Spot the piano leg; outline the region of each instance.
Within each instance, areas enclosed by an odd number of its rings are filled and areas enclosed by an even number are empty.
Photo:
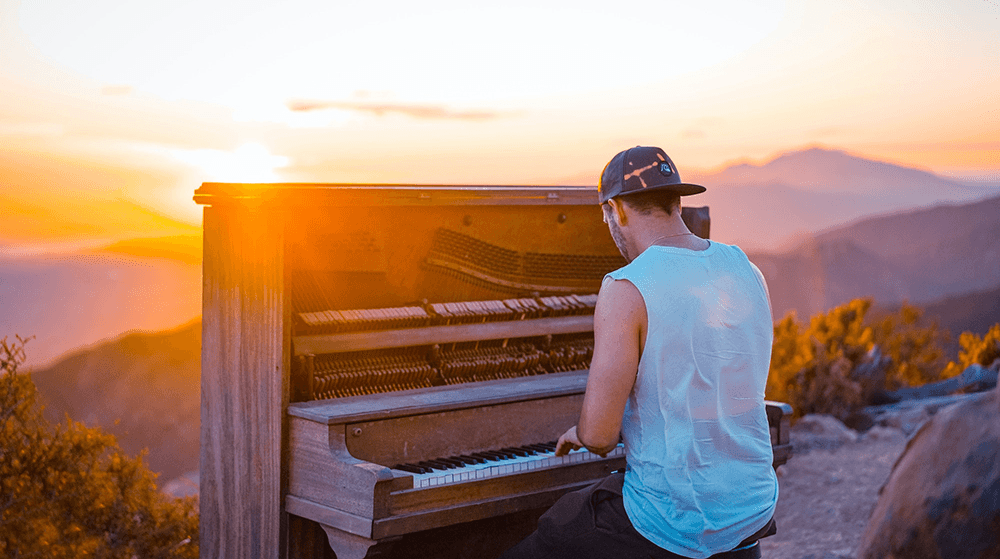
[[[388,538],[381,540],[375,540],[355,535],[327,525],[320,524],[327,536],[330,546],[336,554],[337,559],[359,559],[380,557],[388,554],[399,537]]]

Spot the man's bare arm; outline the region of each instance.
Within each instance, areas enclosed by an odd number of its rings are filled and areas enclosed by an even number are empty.
[[[557,455],[565,455],[569,450],[585,446],[591,451],[602,455],[612,450],[619,441],[622,418],[627,399],[634,383],[644,341],[647,319],[644,300],[636,287],[627,280],[606,280],[601,289],[595,310],[594,351],[579,424],[571,428],[561,437],[557,446]]]

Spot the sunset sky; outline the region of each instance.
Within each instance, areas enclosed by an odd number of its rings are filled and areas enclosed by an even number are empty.
[[[820,145],[964,179],[1000,181],[1000,0],[827,0],[728,2],[500,2],[481,7],[469,2],[355,2],[155,0],[0,0],[0,218],[0,248],[35,243],[117,239],[144,233],[182,234],[201,221],[191,193],[203,181],[413,182],[495,184],[595,184],[602,165],[618,150],[637,144],[661,145],[684,170],[711,170],[740,160],[765,161],[785,151]]]

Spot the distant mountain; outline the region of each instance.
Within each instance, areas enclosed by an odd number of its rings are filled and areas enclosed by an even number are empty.
[[[951,332],[956,340],[962,332],[970,332],[983,335],[995,324],[1000,323],[1000,286],[994,289],[945,298],[923,306],[927,318],[936,320],[940,327]]]
[[[707,185],[708,192],[684,201],[690,205],[711,207],[712,237],[723,242],[734,243],[754,252],[773,252],[786,249],[806,239],[809,235],[865,217],[926,207],[945,202],[967,202],[1000,194],[1000,184],[975,186],[950,180],[919,170],[854,156],[841,151],[814,148],[784,154],[765,164],[739,164],[708,174],[682,173],[684,180]]]
[[[152,470],[161,472],[160,484],[185,473],[199,470],[201,321],[197,320],[177,329],[155,333],[132,333],[70,354],[49,367],[31,373],[46,406],[45,413],[50,419],[61,420],[66,414],[91,426],[100,426],[117,437],[123,449],[132,456],[145,448],[149,449],[148,462]],[[26,350],[31,351],[30,341]]]
[[[1000,282],[1000,197],[958,206],[945,205],[893,215],[865,219],[844,227],[821,233],[793,249],[779,254],[750,253],[750,257],[761,269],[768,281],[776,319],[794,309],[800,317],[806,317],[857,297],[873,297],[880,305],[893,305],[907,300],[914,304],[926,304],[948,297],[997,288]]]

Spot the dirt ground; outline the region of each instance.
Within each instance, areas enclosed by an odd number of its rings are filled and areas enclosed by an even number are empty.
[[[790,461],[779,468],[779,498],[775,517],[778,527],[777,534],[761,541],[763,557],[767,559],[837,559],[853,557],[881,487],[886,480],[894,463],[905,447],[906,437],[901,430],[877,426],[854,441],[840,444],[818,441],[808,435],[792,433],[792,441],[797,447]]]

